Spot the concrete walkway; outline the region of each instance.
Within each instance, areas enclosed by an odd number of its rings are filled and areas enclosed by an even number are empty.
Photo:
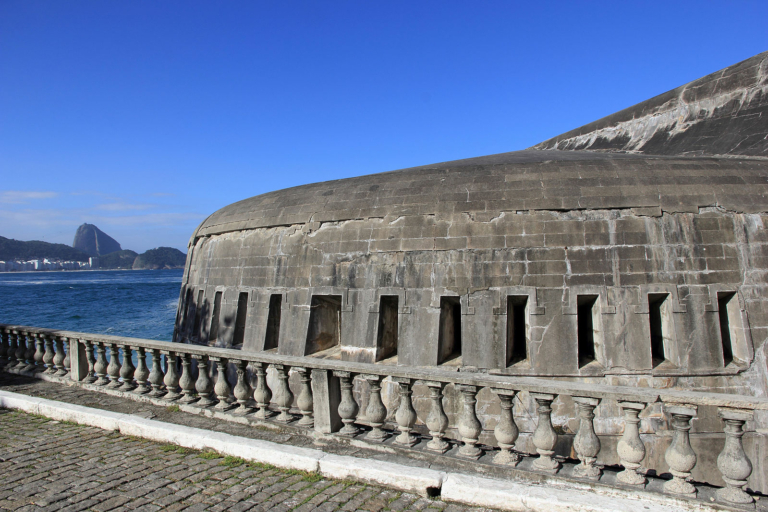
[[[49,419],[20,412],[0,409],[0,510],[23,510],[66,511],[92,510],[101,512],[131,510],[210,511],[350,511],[415,510],[478,511],[487,509],[460,506],[411,494],[353,482],[325,479],[314,473],[281,470],[267,465],[247,463],[241,459],[162,444],[99,429]]]

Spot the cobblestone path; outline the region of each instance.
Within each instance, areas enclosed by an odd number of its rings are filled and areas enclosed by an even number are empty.
[[[0,410],[0,510],[76,511],[91,510],[102,512],[131,510],[142,511],[246,511],[322,511],[443,510],[448,512],[489,510],[460,506],[388,489],[353,482],[328,480],[316,474],[282,470],[208,452],[200,452],[103,431],[99,429],[55,421],[14,411]]]

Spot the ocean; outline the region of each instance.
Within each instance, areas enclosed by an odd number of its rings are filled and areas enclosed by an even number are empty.
[[[37,272],[25,273],[0,273],[0,323],[21,325],[160,340],[171,341],[183,273],[182,269],[168,270],[82,271]]]

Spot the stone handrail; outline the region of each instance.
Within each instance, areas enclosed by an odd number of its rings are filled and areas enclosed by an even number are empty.
[[[677,496],[695,497],[698,489],[689,482],[697,457],[690,444],[689,431],[700,406],[715,406],[724,424],[725,446],[717,460],[717,467],[726,485],[717,491],[717,499],[728,504],[751,504],[754,498],[744,490],[753,467],[742,446],[745,423],[751,419],[755,410],[768,410],[768,398],[678,390],[639,388],[445,370],[440,368],[408,367],[282,355],[124,337],[0,324],[0,365],[7,371],[32,375],[43,374],[65,377],[98,388],[113,389],[238,415],[273,421],[309,428],[322,433],[351,437],[362,436],[363,426],[356,421],[359,409],[352,389],[356,376],[368,382],[370,396],[366,410],[367,441],[381,442],[391,435],[383,429],[388,412],[381,398],[382,379],[389,378],[399,387],[399,402],[395,416],[398,434],[393,443],[408,449],[420,441],[413,429],[417,419],[411,396],[416,382],[428,386],[431,409],[425,422],[431,437],[424,448],[440,455],[452,447],[445,437],[450,423],[441,403],[445,387],[450,384],[461,394],[461,406],[455,426],[461,439],[457,456],[476,461],[485,453],[478,440],[482,431],[476,408],[478,391],[487,387],[498,397],[501,413],[494,434],[498,447],[493,464],[516,467],[525,455],[514,449],[520,433],[512,413],[513,398],[523,390],[536,402],[537,421],[532,440],[538,455],[531,463],[532,470],[553,474],[561,470],[562,462],[554,455],[559,436],[552,424],[552,402],[560,395],[571,397],[578,410],[579,427],[572,443],[579,462],[572,470],[573,477],[599,481],[604,470],[596,464],[601,445],[593,426],[595,408],[605,399],[617,402],[623,414],[624,431],[616,449],[623,470],[616,475],[616,484],[643,487],[648,480],[640,466],[647,452],[639,433],[640,413],[650,405],[659,402],[671,419],[673,437],[664,457],[673,477],[664,483],[663,491]],[[299,376],[298,395],[291,390],[288,376],[291,369]],[[231,364],[238,375],[233,387],[227,376]],[[268,385],[266,374],[268,367],[276,371],[276,380]],[[302,416],[298,419],[289,411],[295,404]],[[248,373],[249,367],[257,382],[252,388]],[[333,414],[338,414],[342,424],[333,425]],[[137,363],[131,362],[135,351]]]

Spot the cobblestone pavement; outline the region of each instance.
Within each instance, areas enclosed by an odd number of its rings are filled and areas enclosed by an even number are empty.
[[[199,452],[87,427],[14,411],[0,410],[0,510],[92,511],[203,511],[325,511],[442,510],[448,512],[489,510],[451,504],[389,489],[353,482],[324,479],[317,474],[283,470],[209,452]]]

